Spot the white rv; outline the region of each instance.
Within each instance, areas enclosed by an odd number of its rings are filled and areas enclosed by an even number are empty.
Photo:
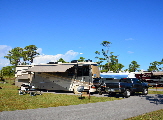
[[[30,83],[30,85],[36,87],[34,88],[49,90],[55,90],[72,91],[77,92],[77,88],[80,86],[84,86],[84,88],[86,91],[90,90],[90,92],[94,92],[97,90],[93,88],[92,89],[93,82],[93,78],[95,78],[100,77],[99,70],[97,63],[91,62],[92,61],[83,62],[73,61],[70,63],[55,63],[51,62],[47,64],[36,65],[32,66],[25,66],[29,68],[24,70],[26,71],[26,75],[24,74],[17,76],[15,83],[15,85],[19,86],[23,83],[21,82]],[[17,69],[16,74],[20,73],[18,69],[22,66],[17,66]]]
[[[16,67],[15,76],[16,79],[15,80],[15,85],[19,87],[22,87],[20,86],[24,83],[25,84],[29,84],[30,78],[30,74],[28,74],[27,70],[33,66],[31,65],[19,65]]]

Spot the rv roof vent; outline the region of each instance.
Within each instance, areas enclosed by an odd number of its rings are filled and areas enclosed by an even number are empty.
[[[88,59],[89,60],[84,60],[87,62],[92,62],[92,60]]]
[[[77,63],[79,61],[75,60],[72,60],[71,63]]]
[[[48,62],[50,63],[46,63],[49,64],[55,64],[55,62]]]

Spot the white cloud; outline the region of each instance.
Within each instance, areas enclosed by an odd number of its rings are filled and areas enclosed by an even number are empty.
[[[8,59],[4,59],[0,58],[0,70],[2,67],[9,66],[11,65],[9,60]]]
[[[128,52],[129,54],[133,54],[135,52],[129,51]]]
[[[55,62],[61,58],[62,58],[66,61],[69,62],[75,58],[79,53],[77,52],[75,52],[72,50],[67,51],[65,54],[49,55],[46,55],[42,54],[42,48],[38,48],[37,50],[38,54],[39,52],[40,54],[38,57],[34,58],[34,64],[46,63],[51,62]],[[4,56],[8,54],[8,50],[9,52],[12,48],[10,46],[4,45],[0,45],[0,70],[2,67],[9,66],[10,66],[10,63],[8,59],[4,58]]]
[[[9,52],[12,48],[10,46],[4,45],[0,45],[0,57],[3,57],[8,54],[8,50]]]
[[[131,40],[135,40],[132,38],[127,38],[129,39],[124,39],[128,41]]]
[[[51,62],[55,62],[61,58],[62,58],[67,62],[69,62],[75,58],[79,53],[77,52],[72,51],[74,50],[70,50],[68,51],[64,54],[50,55],[39,55],[38,57],[34,58],[34,62],[32,63],[36,64],[45,63]]]
[[[40,54],[42,54],[42,48],[39,48],[35,51],[38,52]]]
[[[4,55],[5,57],[8,53],[8,50],[9,52],[12,48],[10,46],[4,45],[0,45],[0,70],[2,67],[9,66],[10,66],[10,63],[8,59],[4,58]]]

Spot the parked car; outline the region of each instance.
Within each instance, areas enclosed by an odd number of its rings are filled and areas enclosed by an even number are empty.
[[[103,81],[105,82],[101,85],[101,89],[99,89],[99,94],[101,95],[103,93],[107,93],[111,95],[111,96],[115,96],[117,93],[122,94],[123,94],[123,96],[127,98],[128,97],[130,97],[130,95],[135,93],[136,92],[142,92],[143,95],[147,95],[148,93],[148,85],[140,80],[136,78],[123,78],[118,80],[120,81],[118,82],[109,82]]]

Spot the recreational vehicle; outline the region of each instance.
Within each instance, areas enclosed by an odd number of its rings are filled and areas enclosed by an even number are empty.
[[[57,62],[59,63],[49,62],[48,64],[44,64],[29,66],[17,66],[16,71],[16,76],[15,85],[19,86],[19,87],[24,83],[30,83],[30,85],[35,87],[35,88],[47,90],[55,90],[72,91],[75,93],[77,93],[77,88],[80,86],[84,86],[84,90],[86,91],[95,92],[96,90],[97,89],[93,88],[93,79],[95,78],[99,78],[100,76],[99,67],[98,69],[97,63],[95,63],[89,60],[88,60],[85,62],[72,61],[71,63],[63,63]]]
[[[137,78],[143,80],[143,81],[148,83],[149,86],[157,86],[155,85],[159,86],[163,86],[163,72],[136,72],[138,73],[135,72],[136,79]]]

